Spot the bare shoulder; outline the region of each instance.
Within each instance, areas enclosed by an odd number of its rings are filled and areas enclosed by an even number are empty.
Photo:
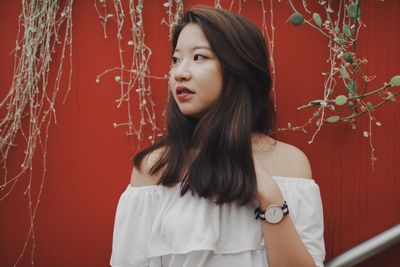
[[[131,177],[130,185],[133,187],[140,187],[145,186],[156,185],[160,179],[161,173],[153,174],[155,175],[150,175],[149,172],[153,165],[158,161],[161,156],[163,151],[161,147],[158,149],[153,151],[144,157],[141,163],[140,170],[138,168],[134,167],[133,166]]]
[[[267,141],[264,143],[269,144],[270,149],[264,149],[262,153],[258,153],[258,156],[262,157],[263,164],[269,171],[271,175],[276,176],[290,177],[305,178],[312,178],[312,173],[310,163],[306,155],[298,148],[294,146],[268,137]]]
[[[279,164],[277,164],[280,168],[278,171],[284,175],[280,176],[290,177],[307,178],[312,178],[312,173],[310,163],[306,155],[298,148],[292,145],[283,142],[277,141],[276,146],[276,158]]]

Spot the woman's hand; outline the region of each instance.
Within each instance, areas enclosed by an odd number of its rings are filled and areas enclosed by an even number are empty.
[[[257,180],[257,193],[256,197],[262,210],[265,210],[269,205],[274,204],[283,204],[284,200],[282,193],[277,184],[273,179],[267,169],[263,165],[261,159],[255,155],[253,157],[254,164]]]

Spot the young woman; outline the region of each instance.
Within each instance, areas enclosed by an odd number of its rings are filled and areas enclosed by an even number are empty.
[[[269,97],[271,85],[267,50],[262,35],[256,26],[240,15],[225,10],[203,7],[188,11],[174,29],[172,41],[172,62],[169,82],[170,96],[167,104],[166,133],[158,143],[143,150],[135,156],[131,183],[121,197],[117,208],[111,260],[111,265],[117,267],[157,267],[161,266],[176,267],[241,267],[322,266],[325,254],[323,235],[323,215],[319,188],[311,178],[311,169],[306,156],[295,147],[275,140],[270,136],[274,116],[273,105]]]

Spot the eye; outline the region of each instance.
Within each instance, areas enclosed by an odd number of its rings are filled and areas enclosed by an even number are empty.
[[[172,59],[172,65],[176,64],[177,62],[178,64],[179,59],[177,57],[173,56]]]
[[[199,54],[197,54],[194,56],[194,60],[202,60],[207,59],[207,57],[203,55]]]

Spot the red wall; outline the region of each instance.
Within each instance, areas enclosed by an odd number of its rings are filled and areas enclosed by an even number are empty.
[[[131,167],[130,160],[136,150],[136,139],[126,137],[122,128],[114,129],[111,124],[127,120],[126,107],[117,109],[115,101],[119,96],[119,88],[110,74],[99,83],[95,83],[96,76],[108,68],[119,65],[115,33],[115,23],[111,22],[108,27],[109,38],[105,39],[92,1],[75,1],[73,12],[73,61],[72,90],[63,106],[62,101],[66,92],[65,79],[57,103],[57,123],[50,126],[47,153],[47,167],[41,199],[34,225],[36,247],[33,258],[36,266],[107,266],[111,251],[112,230],[115,210],[119,196],[129,182]],[[312,165],[314,178],[320,186],[324,205],[326,249],[329,259],[388,228],[400,222],[399,135],[400,104],[396,102],[384,106],[373,114],[382,122],[382,127],[374,127],[373,133],[376,156],[375,171],[371,169],[368,139],[362,136],[362,132],[368,128],[368,118],[360,118],[355,131],[345,124],[328,125],[320,132],[313,144],[306,144],[316,127],[309,128],[308,134],[297,132],[279,132],[278,139],[299,146],[308,156]],[[286,22],[292,11],[285,0],[280,2],[274,1],[276,36],[275,58],[277,73],[277,95],[278,127],[285,127],[288,121],[295,125],[303,123],[308,119],[311,111],[297,111],[298,106],[322,97],[322,77],[320,73],[327,70],[328,66],[325,61],[328,52],[325,39],[314,30],[304,26],[296,28]],[[382,1],[361,1],[362,18],[367,27],[362,29],[357,49],[359,55],[367,58],[369,62],[365,69],[368,74],[377,76],[369,87],[375,89],[400,72],[400,37],[398,27],[400,23],[400,1],[386,0]],[[29,181],[29,174],[20,178],[12,194],[0,203],[0,266],[11,266],[21,253],[29,228],[28,197],[23,194]],[[167,73],[170,60],[166,26],[159,24],[165,12],[161,1],[144,1],[144,21],[147,42],[153,52],[150,62],[151,75],[161,76]],[[0,37],[0,97],[4,96],[10,86],[13,68],[13,57],[9,55],[15,44],[18,17],[21,7],[20,1],[4,0],[0,9],[0,23],[3,27]],[[396,266],[400,260],[400,245],[380,254],[360,266]],[[166,81],[152,80],[152,85],[159,125],[162,125],[162,112],[166,94]],[[242,13],[261,25],[260,3],[254,0],[247,0],[242,6]],[[35,200],[40,185],[43,166],[38,149],[33,172],[33,189]],[[17,148],[10,155],[8,166],[11,173],[18,169],[23,151]],[[30,266],[31,241],[19,266]],[[187,8],[196,3],[215,4],[211,1],[185,1]],[[19,135],[15,143],[23,144],[23,139]],[[221,1],[226,8],[230,1]],[[64,78],[68,73],[68,68],[64,68]]]

